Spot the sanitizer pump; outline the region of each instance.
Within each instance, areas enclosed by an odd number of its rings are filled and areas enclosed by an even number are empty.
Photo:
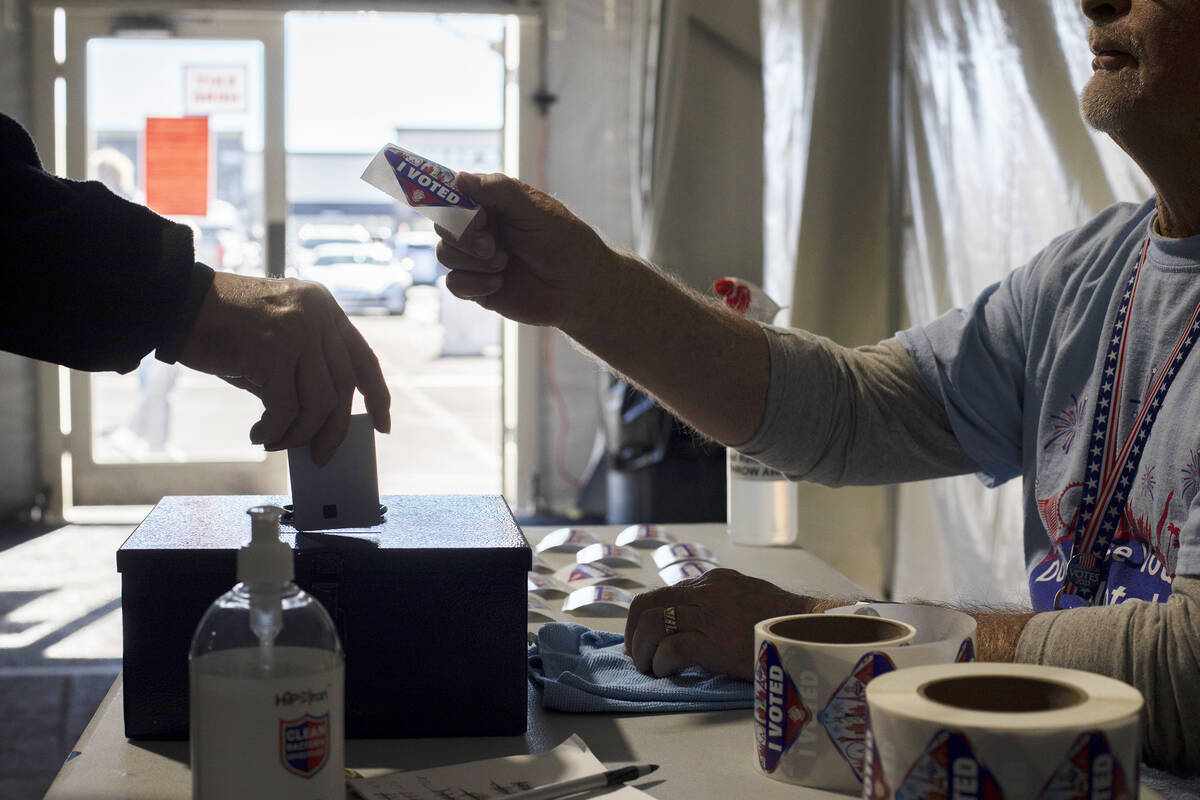
[[[727,531],[731,541],[737,544],[764,546],[790,544],[795,541],[798,529],[798,500],[796,486],[781,473],[729,448],[727,452]],[[735,278],[720,278],[714,282],[714,291],[722,297],[726,306],[758,322],[770,323],[780,307],[755,284]]]
[[[251,539],[237,554],[237,584],[209,607],[195,631],[189,658],[190,688],[190,749],[194,800],[260,800],[267,797],[300,797],[313,800],[344,800],[344,658],[334,624],[322,605],[293,583],[293,550],[279,538],[280,507],[262,506],[250,508]]]

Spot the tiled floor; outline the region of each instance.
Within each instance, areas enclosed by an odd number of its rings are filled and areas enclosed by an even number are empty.
[[[54,530],[19,527],[0,528],[0,719],[0,798],[7,800],[35,800],[41,798],[120,669],[121,635],[119,578],[115,566],[115,551],[133,527],[67,525]]]

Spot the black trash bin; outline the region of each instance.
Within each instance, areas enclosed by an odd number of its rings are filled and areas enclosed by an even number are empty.
[[[607,467],[606,494],[606,522],[610,524],[720,522],[726,521],[725,449],[722,445],[706,440],[644,393],[620,377],[613,375],[602,389],[602,419]]]

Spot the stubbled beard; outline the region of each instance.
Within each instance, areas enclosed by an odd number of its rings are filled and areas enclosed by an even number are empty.
[[[1081,93],[1079,105],[1084,121],[1098,131],[1110,134],[1119,133],[1132,123],[1136,116],[1137,101],[1141,94],[1140,76],[1129,74],[1104,74],[1096,73],[1088,82]]]

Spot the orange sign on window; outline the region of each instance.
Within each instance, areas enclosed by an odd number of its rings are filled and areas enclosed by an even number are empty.
[[[207,216],[209,139],[207,117],[185,117],[181,118],[147,118],[145,134],[146,203],[152,210],[165,215]]]

